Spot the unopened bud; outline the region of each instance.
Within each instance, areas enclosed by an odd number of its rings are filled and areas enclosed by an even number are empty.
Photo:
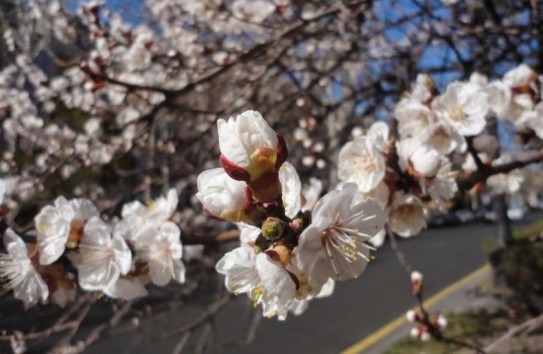
[[[429,341],[431,338],[431,336],[429,332],[425,331],[420,334],[420,339],[425,342],[425,341]]]
[[[414,296],[418,296],[420,295],[422,291],[423,281],[423,274],[417,271],[413,271],[410,276],[412,287],[413,294]]]
[[[437,320],[436,322],[440,329],[442,330],[446,328],[448,324],[446,317],[440,314],[440,315],[437,316]]]
[[[289,223],[289,228],[291,232],[296,234],[301,233],[301,232],[303,229],[304,222],[302,217],[298,217],[294,219]]]
[[[418,317],[418,316],[417,312],[413,310],[410,310],[406,312],[406,317],[409,322],[413,322],[417,321]]]
[[[262,235],[268,240],[276,240],[280,238],[283,234],[285,227],[285,223],[278,218],[274,217],[268,217],[262,225]]]

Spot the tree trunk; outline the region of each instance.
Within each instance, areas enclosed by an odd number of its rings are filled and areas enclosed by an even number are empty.
[[[507,203],[505,193],[501,193],[494,196],[494,209],[496,214],[497,230],[497,239],[498,247],[505,247],[512,243],[512,232],[511,223],[509,218],[507,214]]]

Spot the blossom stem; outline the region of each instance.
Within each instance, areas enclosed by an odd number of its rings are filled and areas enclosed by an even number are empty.
[[[413,268],[411,264],[410,264],[405,255],[398,246],[398,244],[396,238],[388,224],[386,228],[388,236],[390,241],[391,247],[393,250],[400,264],[408,275],[409,277],[413,270]]]

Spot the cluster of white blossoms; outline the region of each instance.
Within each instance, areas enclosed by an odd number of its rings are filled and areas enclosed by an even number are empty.
[[[170,221],[176,209],[178,200],[176,192],[170,189],[166,197],[161,197],[145,205],[137,201],[123,205],[122,219],[106,222],[90,200],[81,198],[68,200],[59,196],[53,204],[45,206],[35,218],[36,242],[27,244],[11,228],[6,231],[3,238],[6,253],[0,255],[0,274],[6,281],[7,287],[13,290],[15,298],[22,300],[28,306],[49,300],[63,307],[75,298],[78,284],[81,289],[88,291],[99,291],[111,297],[129,300],[147,295],[146,285],[150,283],[163,286],[174,280],[182,284],[185,280],[185,268],[182,261],[181,231],[177,225]],[[3,182],[0,186],[0,197],[3,196]]]
[[[218,272],[225,275],[225,283],[228,290],[237,294],[245,292],[256,305],[261,305],[264,315],[284,319],[289,311],[299,313],[304,310],[309,300],[331,294],[335,281],[356,278],[363,272],[369,260],[370,247],[366,242],[382,230],[384,222],[384,212],[376,200],[355,201],[356,184],[344,184],[340,190],[333,190],[319,199],[320,183],[312,179],[310,186],[304,190],[294,167],[286,161],[287,149],[283,138],[272,129],[258,112],[248,111],[234,118],[218,120],[218,128],[222,167],[202,172],[198,178],[198,197],[207,213],[217,219],[227,220],[237,224],[240,229],[240,246],[224,255],[215,266]]]
[[[543,106],[536,73],[525,64],[506,72],[502,80],[490,82],[483,75],[473,74],[468,82],[455,81],[449,84],[444,93],[440,94],[428,75],[419,75],[410,94],[406,95],[396,106],[393,116],[397,123],[395,135],[391,138],[388,126],[382,122],[374,122],[367,132],[344,145],[339,154],[339,177],[342,181],[355,183],[358,187],[358,201],[370,197],[376,198],[387,211],[387,219],[390,230],[400,236],[407,237],[419,234],[426,227],[427,201],[435,208],[444,210],[458,190],[456,178],[459,173],[472,173],[476,168],[473,153],[485,164],[494,164],[498,144],[496,135],[490,134],[488,127],[496,119],[513,123],[520,133],[531,133],[543,138]],[[457,164],[453,169],[453,156],[465,159],[464,170]],[[371,241],[379,246],[384,240],[384,232]],[[468,147],[469,143],[472,150],[470,154]],[[475,167],[469,170],[468,165]]]

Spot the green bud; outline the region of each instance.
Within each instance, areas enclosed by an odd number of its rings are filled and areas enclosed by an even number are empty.
[[[268,217],[263,223],[261,228],[263,237],[269,240],[276,240],[280,238],[283,234],[286,224],[278,218],[274,217]]]

